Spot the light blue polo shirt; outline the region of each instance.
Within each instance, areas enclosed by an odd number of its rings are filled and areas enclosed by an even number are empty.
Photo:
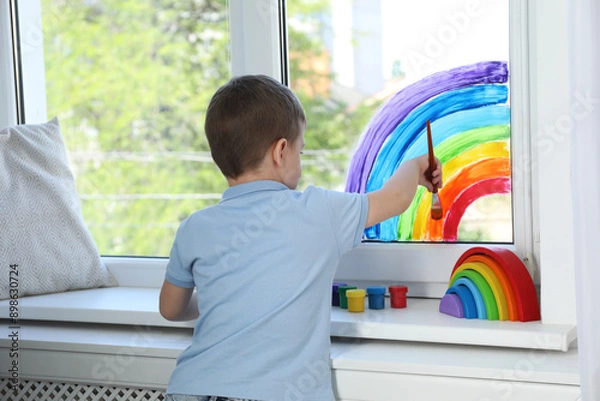
[[[336,267],[342,255],[360,243],[368,212],[368,200],[365,194],[344,193],[309,187],[304,192],[294,191],[276,181],[256,181],[227,188],[220,203],[194,213],[181,224],[176,236],[167,268],[166,279],[177,286],[197,289],[200,316],[195,326],[192,344],[179,356],[166,393],[226,396],[271,401],[333,401],[330,371],[330,309],[331,287]]]

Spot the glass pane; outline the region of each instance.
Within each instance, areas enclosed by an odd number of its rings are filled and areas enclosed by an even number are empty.
[[[439,191],[444,210],[444,219],[435,221],[430,218],[431,193],[420,187],[413,203],[405,213],[366,230],[366,239],[390,241],[513,242],[511,195],[509,65],[509,1],[467,2],[460,0],[430,0],[416,1],[382,0],[303,0],[289,2],[290,69],[293,89],[299,94],[306,108],[308,121],[303,185],[313,184],[353,192],[370,192],[380,188],[401,162],[427,152],[426,121],[430,119],[436,156],[443,162],[444,188]]]
[[[227,183],[212,160],[203,130],[205,108],[214,91],[230,78],[229,59],[228,5],[226,0],[201,0],[185,1],[94,0],[68,1],[42,0],[48,117],[59,117],[81,198],[84,218],[103,255],[123,255],[168,256],[179,223],[192,212],[218,202]]]

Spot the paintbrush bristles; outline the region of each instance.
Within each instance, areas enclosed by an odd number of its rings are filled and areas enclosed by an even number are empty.
[[[432,195],[431,216],[433,220],[439,220],[443,218],[443,208],[442,208],[438,193],[432,193]]]
[[[439,220],[443,218],[443,209],[439,197],[437,186],[433,185],[433,172],[436,167],[431,130],[430,123],[429,119],[426,122],[427,130],[428,148],[429,168],[430,178],[432,182],[433,188],[432,193],[431,216],[433,220]]]

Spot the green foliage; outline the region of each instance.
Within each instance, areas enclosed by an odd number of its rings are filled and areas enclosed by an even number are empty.
[[[230,78],[227,2],[223,0],[100,0],[90,1],[68,0],[42,0],[48,110],[48,116],[59,116],[76,177],[85,219],[103,255],[167,255],[180,222],[194,211],[217,203],[227,183],[210,158],[209,150],[203,130],[205,108],[215,90]],[[350,150],[378,104],[361,105],[349,112],[348,105],[334,99],[327,90],[313,93],[300,89],[298,94],[305,107],[308,118],[306,159],[301,187],[311,184],[342,190]],[[289,26],[290,54],[301,54],[310,57],[327,57],[326,50],[319,37]],[[328,4],[325,0],[288,1],[288,15],[314,25],[317,33]],[[315,71],[299,57],[291,57],[290,68],[292,80],[331,81],[334,77],[328,73]]]

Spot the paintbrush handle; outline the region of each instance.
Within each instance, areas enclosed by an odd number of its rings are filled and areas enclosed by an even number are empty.
[[[430,122],[428,119],[426,122],[427,129],[428,151],[429,166],[430,174],[430,180],[433,185],[433,173],[436,167],[436,163],[434,154],[432,136],[431,131]],[[437,193],[437,188],[434,184],[433,188],[432,193]]]

